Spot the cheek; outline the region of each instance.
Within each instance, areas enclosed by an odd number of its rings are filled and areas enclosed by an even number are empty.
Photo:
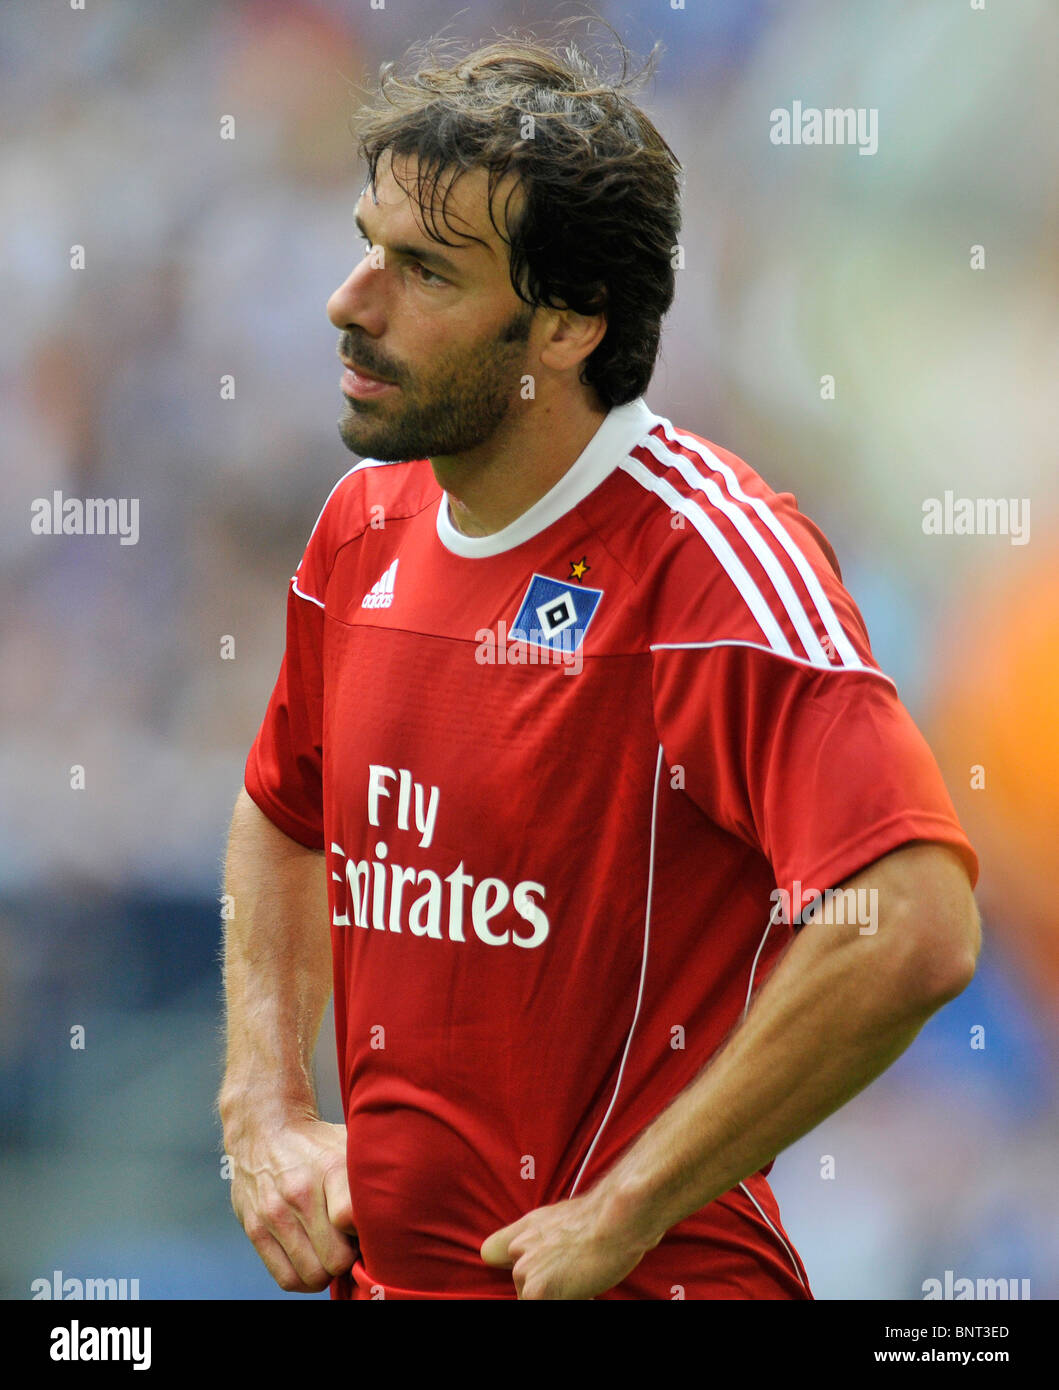
[[[482,356],[471,335],[463,337],[452,331],[452,326],[424,318],[403,337],[403,348],[399,351],[395,348],[395,354],[405,366],[411,384],[429,387],[431,383],[447,380],[453,374],[462,374]]]
[[[426,394],[481,375],[496,365],[497,354],[525,350],[526,344],[521,342],[513,347],[498,341],[511,318],[498,317],[495,302],[485,306],[465,300],[458,307],[450,305],[409,305],[398,332],[396,321],[390,320],[391,331],[383,341],[383,346],[406,373],[407,390]]]

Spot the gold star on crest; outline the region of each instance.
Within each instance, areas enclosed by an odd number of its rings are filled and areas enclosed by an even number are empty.
[[[583,557],[579,562],[571,562],[571,572],[569,576],[570,579],[576,579],[579,583],[583,582],[583,577],[590,568],[587,562],[587,557]]]

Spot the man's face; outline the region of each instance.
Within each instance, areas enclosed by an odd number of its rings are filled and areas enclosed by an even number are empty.
[[[360,455],[389,461],[457,455],[489,442],[505,419],[520,406],[534,312],[515,295],[509,279],[508,249],[491,224],[486,203],[487,175],[478,169],[463,175],[450,195],[448,223],[440,228],[451,241],[467,235],[482,238],[450,247],[430,240],[417,221],[418,207],[382,162],[374,200],[367,189],[357,203],[357,225],[369,244],[363,259],[327,303],[329,318],[342,332],[338,355],[354,368],[343,375],[342,390],[347,401],[338,428],[347,448]],[[397,161],[402,180],[414,191],[414,163]]]

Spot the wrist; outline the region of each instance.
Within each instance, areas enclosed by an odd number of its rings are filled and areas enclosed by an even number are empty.
[[[264,1090],[257,1084],[226,1078],[218,1099],[218,1109],[226,1151],[230,1151],[248,1136],[283,1129],[295,1123],[319,1119],[315,1097],[311,1091],[298,1088],[278,1092],[274,1086]]]
[[[601,1222],[607,1230],[620,1232],[631,1248],[642,1254],[658,1245],[672,1223],[667,1222],[657,1195],[633,1175],[607,1175],[592,1191],[600,1206]]]

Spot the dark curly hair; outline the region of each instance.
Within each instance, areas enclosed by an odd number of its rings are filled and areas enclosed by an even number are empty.
[[[678,234],[680,165],[664,139],[627,93],[648,69],[630,79],[628,51],[621,45],[621,75],[609,82],[573,44],[557,51],[513,36],[463,54],[449,41],[432,40],[411,50],[403,72],[393,64],[383,65],[375,98],[355,117],[355,131],[373,192],[382,155],[416,159],[413,184],[400,184],[418,206],[425,234],[449,246],[448,196],[462,172],[487,169],[490,219],[510,249],[510,278],[517,295],[530,306],[567,307],[584,315],[605,314],[607,327],[603,339],[582,366],[581,380],[594,388],[605,408],[630,402],[646,390],[657,356],[662,319],[672,303]],[[498,210],[497,187],[508,173],[518,175]],[[510,203],[516,187],[521,195],[519,212],[512,217]]]

